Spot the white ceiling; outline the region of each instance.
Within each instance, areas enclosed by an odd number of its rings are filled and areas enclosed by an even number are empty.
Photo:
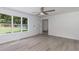
[[[54,9],[57,11],[53,12],[51,13],[53,14],[57,14],[70,12],[79,11],[79,7],[45,7],[45,10],[49,10]],[[18,11],[31,14],[36,14],[33,12],[40,12],[40,8],[42,7],[8,7],[8,8]],[[49,12],[49,14],[50,14],[50,13]]]

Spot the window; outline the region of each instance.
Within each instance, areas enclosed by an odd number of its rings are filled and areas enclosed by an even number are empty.
[[[14,16],[12,18],[12,16],[0,13],[0,34],[10,33],[19,32],[23,32],[28,31],[28,19],[24,17],[20,18],[22,17]]]
[[[3,14],[0,14],[0,34],[9,33],[11,33],[11,16]]]
[[[23,17],[22,22],[22,31],[27,31],[28,29],[28,22],[27,18]]]
[[[21,17],[13,16],[13,32],[21,32]]]

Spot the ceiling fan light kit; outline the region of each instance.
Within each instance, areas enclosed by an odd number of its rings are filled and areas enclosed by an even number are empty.
[[[41,12],[40,15],[45,15],[45,14]]]

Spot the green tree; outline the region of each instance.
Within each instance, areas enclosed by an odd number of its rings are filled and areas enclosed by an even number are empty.
[[[21,17],[14,16],[13,19],[14,24],[20,24],[21,22]]]
[[[27,24],[27,18],[24,18],[23,16],[23,24]]]
[[[11,23],[11,16],[3,14],[0,14],[0,23],[9,23],[7,24]]]

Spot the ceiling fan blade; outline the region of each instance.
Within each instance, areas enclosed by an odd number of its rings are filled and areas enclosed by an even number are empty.
[[[53,10],[43,11],[46,12],[51,12],[55,11],[54,8]]]
[[[47,15],[49,14],[43,11],[44,14]]]

